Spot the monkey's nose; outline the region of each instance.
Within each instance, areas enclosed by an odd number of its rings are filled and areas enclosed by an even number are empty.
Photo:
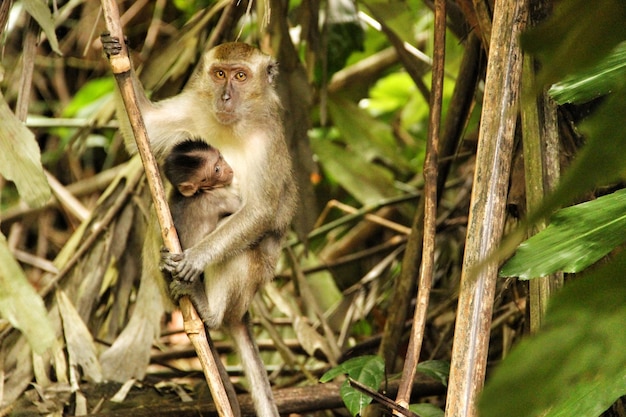
[[[230,100],[231,97],[229,93],[228,92],[224,92],[226,93],[223,93],[222,98],[223,101],[227,101]]]

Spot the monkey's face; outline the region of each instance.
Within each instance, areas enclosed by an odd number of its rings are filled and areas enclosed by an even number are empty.
[[[254,88],[252,85],[254,81],[252,70],[247,65],[239,64],[229,64],[221,63],[212,65],[209,70],[209,75],[214,86],[213,93],[214,91],[213,101],[214,113],[219,122],[225,124],[231,124],[237,122],[243,112],[241,108],[243,107],[250,90]]]
[[[198,189],[206,191],[214,188],[223,187],[229,185],[232,181],[234,173],[229,164],[225,161],[220,153],[215,153],[207,157],[206,163],[202,172],[198,172],[198,179],[197,177]]]
[[[209,98],[213,115],[220,124],[231,125],[242,121],[247,122],[256,118],[264,119],[266,115],[265,110],[270,108],[274,109],[278,100],[273,84],[278,71],[276,62],[272,58],[253,47],[243,43],[234,42],[220,45],[214,48],[204,55],[198,71],[190,82],[192,90],[200,91]]]

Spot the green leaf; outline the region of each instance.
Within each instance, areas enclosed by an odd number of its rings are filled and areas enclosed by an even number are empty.
[[[355,379],[360,370],[366,366],[369,362],[381,359],[375,355],[366,355],[349,359],[326,372],[320,378],[320,382],[324,383],[328,382],[341,375],[348,375]]]
[[[423,403],[419,404],[414,404],[409,406],[409,409],[421,417],[444,417],[444,411],[438,407],[432,404],[428,403]]]
[[[417,365],[417,370],[422,373],[428,376],[441,382],[445,386],[447,386],[450,370],[450,364],[448,361],[436,360],[427,361],[421,362]]]
[[[349,148],[351,152],[358,153],[365,161],[372,162],[378,160],[395,169],[410,171],[410,166],[400,152],[396,141],[393,135],[391,126],[370,116],[366,111],[350,101],[337,96],[331,96],[328,105],[329,114],[335,126],[341,134],[341,138]]]
[[[55,339],[55,333],[48,319],[47,312],[43,301],[27,280],[21,268],[14,258],[8,246],[5,236],[0,233],[0,315],[9,321],[13,327],[22,331],[34,352],[41,354],[52,345]]]
[[[46,203],[51,195],[49,186],[41,164],[41,156],[39,147],[32,132],[20,121],[16,118],[4,99],[0,94],[0,173],[6,178],[14,182],[21,197],[32,207],[39,207]]]
[[[47,36],[51,48],[56,54],[62,55],[61,51],[60,51],[55,31],[55,27],[52,15],[46,2],[41,0],[25,0],[22,2],[27,12],[35,19]]]
[[[622,42],[610,55],[589,69],[569,76],[551,87],[549,93],[558,104],[571,103],[584,103],[609,93],[619,87],[623,87],[626,79],[626,42]]]
[[[624,279],[626,272],[626,252],[620,252],[612,262],[569,283],[550,302],[544,327],[534,336],[520,342],[496,369],[488,381],[479,404],[480,417],[507,417],[558,416],[596,417],[618,398],[626,393],[626,298]]]
[[[384,362],[380,357],[373,355],[353,358],[326,372],[320,379],[321,382],[327,382],[340,375],[346,375],[374,390],[378,390],[384,377]],[[358,391],[350,386],[346,379],[340,388],[340,393],[344,402],[350,413],[354,416],[360,413],[364,407],[368,405],[372,399],[368,396]]]
[[[329,141],[311,135],[311,144],[326,174],[337,182],[344,188],[356,199],[365,205],[374,204],[380,200],[399,194],[394,186],[393,176],[391,172],[381,166],[365,161],[360,155],[349,151]]]
[[[522,37],[522,44],[524,48],[538,57],[543,65],[538,78],[538,86],[549,85],[561,79],[566,75],[577,72],[590,66],[609,53],[617,44],[626,39],[626,3],[622,0],[599,0],[591,2],[587,0],[570,0],[556,3],[554,12],[551,17],[541,24],[525,33]]]
[[[624,178],[626,171],[622,156],[626,154],[626,134],[620,129],[616,127],[616,121],[626,120],[626,95],[624,90],[620,89],[609,96],[596,112],[582,123],[579,130],[587,137],[587,142],[565,173],[556,191],[545,199],[541,207],[529,217],[531,223],[550,214],[561,206],[570,204],[573,199],[600,185],[606,185]]]
[[[84,84],[76,94],[72,98],[68,105],[63,110],[63,117],[92,117],[98,110],[102,108],[103,104],[111,100],[110,96],[115,92],[115,81],[113,77],[108,76],[106,77],[92,80]]]
[[[501,269],[500,276],[527,279],[544,276],[559,271],[574,273],[582,270],[595,262],[619,245],[626,241],[626,190],[621,190],[612,194],[556,212],[551,219],[550,224],[547,228],[520,245],[516,253]]]

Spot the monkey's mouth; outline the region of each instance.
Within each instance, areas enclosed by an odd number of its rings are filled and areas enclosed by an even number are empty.
[[[237,121],[237,116],[235,112],[229,111],[216,111],[215,115],[218,121],[219,122],[223,124],[231,124]]]

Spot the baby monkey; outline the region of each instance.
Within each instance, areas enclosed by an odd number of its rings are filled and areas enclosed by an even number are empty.
[[[234,172],[217,148],[213,147],[201,139],[187,139],[174,146],[164,162],[163,169],[165,175],[173,187],[169,198],[169,202],[173,220],[183,249],[190,248],[215,229],[220,221],[235,212],[241,205],[240,198],[227,187],[232,183]],[[170,290],[172,298],[176,301],[184,295],[188,295],[201,316],[209,310],[204,306],[207,302],[203,284],[199,279],[191,283],[170,279]]]
[[[187,139],[174,146],[164,162],[164,173],[174,188],[170,196],[170,207],[172,215],[183,249],[191,247],[216,228],[219,221],[235,212],[240,206],[241,202],[238,196],[225,187],[232,183],[234,173],[231,167],[224,159],[221,153],[202,139]]]

